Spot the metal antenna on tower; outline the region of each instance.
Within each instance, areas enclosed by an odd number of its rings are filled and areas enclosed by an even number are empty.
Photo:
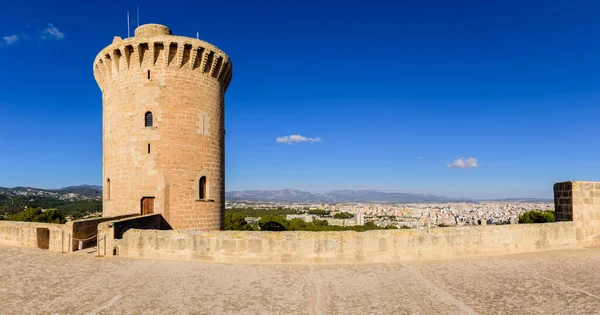
[[[128,37],[130,37],[130,22],[129,9],[127,12],[127,25],[128,33]]]
[[[140,24],[139,21],[139,6],[137,6],[137,26],[138,28]]]
[[[197,39],[199,39],[199,32],[197,32]]]

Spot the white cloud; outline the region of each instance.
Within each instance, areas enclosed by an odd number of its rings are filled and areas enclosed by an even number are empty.
[[[15,34],[1,37],[0,40],[0,46],[4,46],[13,44],[18,41],[39,40],[62,40],[66,35],[56,28],[52,23],[48,23],[42,30],[38,29],[35,33],[31,32],[22,32],[18,33],[19,35]],[[26,27],[31,28],[29,25]]]
[[[310,138],[299,135],[291,135],[289,136],[277,137],[276,140],[277,143],[285,143],[289,144],[307,142],[320,142],[321,138],[320,137],[314,138]]]
[[[5,44],[9,45],[14,43],[19,40],[19,36],[15,35],[17,34],[12,34],[14,35],[6,36],[2,37],[3,44]]]
[[[49,40],[53,39],[58,40],[64,38],[64,33],[63,33],[56,28],[52,23],[48,23],[47,27],[43,30],[42,30],[40,38],[43,40]]]
[[[478,167],[477,160],[478,159],[470,157],[468,158],[462,158],[456,159],[453,163],[446,165],[450,168],[459,168],[461,169],[474,168]]]

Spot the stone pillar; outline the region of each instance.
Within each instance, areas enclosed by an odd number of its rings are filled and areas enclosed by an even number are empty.
[[[571,221],[591,223],[594,221],[600,221],[600,182],[585,182],[571,181],[558,183],[554,184],[554,194],[555,212],[557,221]]]

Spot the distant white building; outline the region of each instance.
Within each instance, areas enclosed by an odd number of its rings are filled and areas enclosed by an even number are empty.
[[[365,223],[365,219],[364,212],[362,211],[358,211],[355,215],[356,226],[357,225],[364,225]]]
[[[245,217],[245,219],[244,219],[247,223],[251,224],[258,223],[256,222],[260,221],[261,217]]]
[[[306,222],[312,222],[315,216],[314,215],[306,214],[290,214],[286,215],[286,217],[287,220],[291,220],[297,218],[301,219]]]

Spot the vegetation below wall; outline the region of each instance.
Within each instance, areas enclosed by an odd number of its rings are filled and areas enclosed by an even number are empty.
[[[9,220],[14,221],[39,222],[51,223],[62,224],[66,222],[64,215],[60,211],[56,210],[46,210],[44,211],[40,208],[29,208],[25,210],[16,214],[10,215]]]
[[[555,212],[553,211],[545,211],[533,210],[531,211],[525,212],[520,215],[519,216],[519,223],[539,223],[556,222],[555,216]]]
[[[95,200],[79,200],[73,201],[47,197],[37,197],[33,198],[30,196],[6,196],[0,195],[0,220],[12,220],[10,216],[23,212],[24,208],[31,209],[29,208],[51,209],[59,212],[64,217],[69,217],[72,219],[79,219],[92,214],[102,212],[102,202]]]
[[[237,208],[227,209],[226,212],[231,214],[236,213],[242,214],[242,216],[247,217],[259,217],[267,215],[280,215],[284,216],[290,214],[298,214],[298,210],[282,208],[281,207],[276,209],[266,209],[244,208]],[[318,211],[322,211],[329,214],[329,212],[321,210],[315,210]]]
[[[395,226],[389,226],[384,228],[376,225],[372,222],[368,222],[360,226],[330,226],[326,220],[320,220],[316,219],[312,222],[306,222],[298,217],[291,220],[287,220],[284,215],[274,214],[261,215],[261,219],[256,224],[251,224],[246,221],[243,212],[226,212],[225,219],[225,230],[267,231],[342,231],[351,230],[360,232],[369,230],[390,229],[397,229]],[[295,214],[295,212],[289,214]]]

